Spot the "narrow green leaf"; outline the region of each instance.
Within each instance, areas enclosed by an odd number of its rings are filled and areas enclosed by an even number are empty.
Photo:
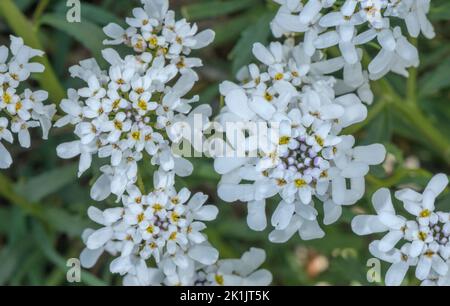
[[[273,13],[264,13],[259,19],[256,23],[252,24],[243,32],[241,37],[229,56],[232,60],[232,69],[235,74],[240,68],[249,63],[253,57],[252,52],[252,48],[254,43],[259,42],[263,44],[266,44],[270,36],[270,22],[273,18]]]
[[[41,24],[50,26],[62,31],[68,35],[72,37],[91,51],[92,55],[98,60],[102,60],[101,52],[103,48],[103,44],[102,43],[105,37],[104,33],[100,27],[92,23],[87,21],[83,21],[82,23],[67,23],[65,16],[57,14],[45,14],[40,20]]]
[[[34,228],[32,234],[37,245],[42,251],[47,258],[60,269],[63,271],[67,271],[66,263],[67,259],[63,258],[60,254],[58,254],[51,244],[50,240],[43,227],[39,223],[34,223]],[[81,274],[82,281],[89,285],[96,286],[102,286],[106,285],[104,282],[88,272],[82,270],[82,276]]]
[[[221,16],[232,13],[236,12],[249,7],[253,5],[257,0],[230,0],[226,1],[216,0],[214,1],[209,1],[202,3],[197,3],[183,6],[181,9],[182,14],[186,19],[191,20],[197,20]]]
[[[214,46],[220,46],[224,44],[232,41],[238,38],[241,34],[243,30],[247,28],[249,23],[253,23],[257,18],[252,14],[246,14],[242,16],[234,18],[229,21],[225,21],[212,28],[216,34],[215,39],[213,43]]]
[[[92,4],[86,3],[82,3],[81,7],[82,17],[92,22],[101,26],[105,26],[110,23],[115,23],[125,27],[126,23],[121,19],[117,17],[113,14],[101,7]]]
[[[434,3],[431,4],[429,16],[430,20],[435,21],[437,21],[450,20],[450,2],[448,2],[438,6],[434,5]]]
[[[65,166],[61,168],[55,169],[30,179],[26,182],[15,186],[15,191],[20,194],[21,194],[28,200],[32,202],[38,202],[45,197],[59,190],[66,185],[76,180],[77,164],[70,164],[72,165]]]
[[[444,88],[450,87],[450,79],[448,73],[450,69],[450,58],[439,64],[436,69],[425,75],[420,81],[419,92],[419,96],[422,97],[428,96],[436,93]]]
[[[61,233],[67,234],[70,237],[81,237],[83,230],[87,228],[91,225],[90,221],[79,216],[69,213],[66,209],[60,208],[51,207],[44,210],[44,213],[46,220],[52,228]]]

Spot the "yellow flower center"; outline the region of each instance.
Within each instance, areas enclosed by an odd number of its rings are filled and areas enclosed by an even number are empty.
[[[7,104],[11,103],[12,99],[11,95],[9,95],[9,94],[5,92],[2,97],[3,100],[5,104]]]
[[[419,216],[423,218],[429,217],[431,215],[431,211],[427,209],[423,210],[422,212],[420,212]]]
[[[282,80],[284,77],[285,76],[281,73],[277,73],[274,78],[276,79],[274,80]]]
[[[324,139],[317,135],[315,137],[316,142],[320,145],[319,146],[323,147],[324,145]]]
[[[141,99],[138,102],[138,107],[143,110],[146,111],[147,111],[147,106],[148,108],[147,102]]]
[[[279,145],[287,145],[289,143],[290,139],[290,137],[286,136],[282,136],[279,141]]]
[[[420,240],[425,241],[427,237],[427,233],[423,232],[419,232],[418,236]]]
[[[140,139],[140,132],[138,131],[136,131],[131,134],[131,135],[133,139],[137,141],[138,140]]]
[[[215,280],[217,284],[223,286],[224,284],[224,279],[222,275],[216,274],[215,276]]]
[[[295,186],[298,188],[305,187],[303,186],[307,185],[306,181],[303,179],[297,179],[293,182],[295,182]]]
[[[176,212],[172,212],[171,216],[171,220],[175,223],[179,221],[180,217]]]
[[[119,130],[122,130],[123,126],[122,122],[117,120],[115,120],[114,123],[115,128]]]
[[[148,41],[151,46],[154,47],[158,44],[158,40],[157,37],[153,36],[148,40]]]
[[[152,207],[155,212],[158,212],[162,210],[162,205],[158,203],[157,203],[152,206]]]
[[[172,232],[169,237],[169,240],[175,240],[177,236],[177,232]]]

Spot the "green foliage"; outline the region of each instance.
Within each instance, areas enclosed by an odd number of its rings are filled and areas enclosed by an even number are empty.
[[[208,226],[207,233],[211,242],[220,250],[222,257],[237,257],[251,246],[266,248],[269,257],[264,267],[274,272],[275,284],[286,285],[341,284],[366,284],[366,261],[371,257],[367,250],[369,239],[357,237],[350,230],[349,222],[354,215],[363,211],[371,211],[370,196],[377,188],[386,187],[394,189],[411,182],[417,187],[423,187],[434,172],[449,173],[450,159],[450,109],[449,105],[450,91],[450,37],[448,31],[450,24],[450,5],[448,0],[432,0],[431,16],[438,36],[433,40],[419,39],[418,44],[422,61],[421,67],[410,71],[412,77],[408,80],[396,77],[374,83],[375,101],[369,108],[369,116],[365,122],[350,128],[345,132],[355,135],[359,143],[381,142],[386,145],[390,156],[388,164],[373,169],[367,183],[367,195],[354,207],[344,208],[343,220],[327,228],[327,239],[305,242],[296,237],[284,245],[274,245],[267,241],[268,231],[260,233],[249,230],[246,224],[246,210],[243,204],[227,204],[220,201],[215,191],[219,176],[214,172],[210,159],[193,159],[195,167],[194,175],[176,183],[211,195],[209,200],[220,207],[219,218]],[[70,129],[53,130],[49,141],[43,142],[36,141],[31,151],[15,151],[15,164],[11,170],[0,172],[0,284],[20,285],[66,285],[66,260],[79,255],[84,246],[80,238],[83,229],[93,225],[86,216],[87,208],[93,204],[89,198],[89,187],[97,173],[87,173],[81,179],[76,178],[77,166],[75,162],[67,163],[56,158],[55,145],[74,138]],[[102,27],[111,22],[121,23],[137,1],[100,0],[82,4],[82,24],[70,24],[65,21],[65,1],[0,0],[0,45],[5,42],[9,34],[21,35],[30,46],[47,50],[48,56],[40,60],[46,67],[46,74],[39,79],[39,85],[50,92],[53,103],[58,103],[73,82],[68,75],[67,68],[82,59],[94,57],[100,62],[103,38]],[[217,113],[219,107],[218,84],[225,79],[231,79],[238,69],[253,60],[251,50],[254,42],[266,43],[271,40],[269,23],[275,13],[272,1],[256,0],[186,0],[173,2],[179,15],[198,23],[200,28],[212,27],[216,32],[216,41],[200,55],[204,60],[205,67],[202,71],[201,80],[196,89],[201,96],[202,103],[211,103]],[[82,285],[119,284],[119,280],[108,273],[110,258],[104,256],[92,271],[83,271]],[[450,209],[450,196],[448,192],[437,205]],[[142,178],[150,183],[152,169],[147,168]],[[325,258],[328,265],[317,266],[317,260]],[[269,212],[274,210],[276,201],[267,204]],[[115,205],[108,202],[104,206]]]

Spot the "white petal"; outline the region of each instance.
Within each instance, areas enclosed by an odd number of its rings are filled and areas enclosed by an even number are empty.
[[[324,231],[321,229],[317,221],[313,221],[305,220],[299,230],[300,237],[304,240],[310,240],[323,238],[325,235]]]
[[[294,203],[288,203],[284,201],[281,201],[274,212],[272,216],[271,221],[272,226],[274,226],[276,230],[282,230],[286,229],[290,222],[295,210],[295,207]]]
[[[324,203],[324,224],[327,225],[333,224],[335,222],[339,219],[342,213],[342,207],[339,205],[335,204],[332,200],[329,200]]]
[[[381,223],[378,216],[368,215],[361,215],[354,217],[351,223],[352,230],[358,235],[368,235],[370,234],[383,232],[387,230],[388,229],[385,225]]]
[[[215,248],[207,246],[196,246],[189,250],[188,255],[193,259],[205,265],[211,265],[215,263],[218,259],[219,254],[218,252]]]
[[[381,163],[385,160],[386,152],[386,150],[384,146],[380,144],[371,144],[373,145],[366,146],[362,146],[354,148],[353,154],[355,161],[359,161],[367,163],[369,165],[377,165]]]
[[[255,231],[262,231],[266,228],[267,224],[267,221],[265,209],[265,200],[261,200],[259,201],[252,201],[248,202],[247,206],[248,212],[247,219],[247,223],[250,228]]]
[[[400,286],[408,270],[409,266],[408,264],[402,261],[400,261],[400,262],[392,264],[388,270],[386,274],[385,282],[387,286]]]
[[[274,57],[273,56],[266,47],[265,47],[260,43],[255,43],[253,46],[253,53],[256,58],[263,63],[269,66],[273,64],[275,61]]]
[[[105,245],[105,243],[111,239],[113,235],[113,230],[107,226],[96,231],[90,235],[87,241],[87,247],[92,250],[98,249],[99,248]]]
[[[81,266],[87,269],[91,268],[95,265],[98,260],[98,259],[102,254],[104,250],[102,248],[91,250],[92,249],[84,248],[80,255],[80,260]]]
[[[225,102],[229,109],[235,114],[240,117],[244,119],[251,119],[254,115],[254,114],[248,106],[248,100],[247,96],[243,90],[242,89],[238,89],[230,92],[225,97]]]

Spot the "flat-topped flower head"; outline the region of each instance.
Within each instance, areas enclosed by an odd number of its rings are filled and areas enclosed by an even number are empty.
[[[212,264],[206,265],[197,263],[193,266],[186,268],[178,266],[168,269],[152,268],[148,268],[144,277],[135,273],[129,273],[124,279],[124,284],[134,286],[157,285],[180,286],[268,286],[272,281],[272,274],[268,271],[260,268],[266,258],[265,250],[252,248],[246,252],[238,259],[222,259]]]
[[[202,232],[206,227],[204,221],[212,221],[217,217],[218,209],[212,205],[205,205],[207,196],[198,192],[191,197],[190,191],[185,188],[177,192],[173,186],[166,183],[173,181],[173,173],[156,172],[155,177],[155,190],[145,195],[134,185],[128,187],[126,193],[122,197],[122,206],[108,209],[102,211],[92,206],[88,212],[90,219],[103,226],[95,231],[88,229],[83,236],[86,243],[86,248],[81,255],[82,264],[86,267],[92,267],[104,250],[119,256],[111,264],[111,272],[125,275],[133,271],[140,262],[149,262],[153,260],[164,270],[179,267],[186,270],[197,262],[204,265],[210,265],[216,262],[218,258],[218,254],[216,250],[207,244],[207,237]]]
[[[378,144],[356,148],[353,136],[340,135],[342,129],[365,119],[368,111],[355,92],[336,95],[336,79],[322,75],[324,63],[319,58],[307,56],[302,50],[301,45],[295,46],[288,41],[284,44],[272,43],[267,49],[260,44],[254,45],[254,55],[262,64],[253,64],[239,73],[242,84],[224,82],[220,88],[226,104],[217,120],[224,126],[235,122],[234,129],[226,129],[226,138],[221,147],[230,149],[215,158],[215,170],[223,176],[218,188],[219,197],[229,202],[240,201],[248,203],[248,225],[255,230],[263,230],[266,226],[265,201],[279,194],[282,199],[270,220],[275,229],[268,237],[272,242],[285,242],[297,231],[303,239],[321,238],[324,234],[317,221],[318,212],[315,208],[314,200],[324,203],[325,223],[330,225],[340,217],[342,205],[354,205],[364,194],[364,176],[369,172],[369,166],[379,164],[384,160],[385,148]]]
[[[416,49],[401,32],[400,27],[394,26],[399,20],[405,23],[410,36],[417,38],[421,32],[428,38],[433,38],[435,34],[433,28],[427,17],[431,0],[347,0],[343,1],[329,0],[311,0],[303,1],[275,0],[281,6],[272,24],[273,34],[278,37],[292,33],[304,33],[305,51],[311,56],[316,49],[326,49],[337,45],[345,61],[347,69],[361,66],[361,57],[357,46],[373,43],[377,44],[381,49],[368,67],[369,77],[374,80],[382,77],[391,71],[408,77],[407,67],[417,67],[419,63],[418,53]]]
[[[118,196],[137,181],[137,163],[147,155],[152,164],[160,167],[165,171],[175,171],[178,175],[187,176],[192,172],[192,164],[172,152],[172,146],[182,141],[188,134],[181,123],[185,122],[198,115],[207,121],[212,111],[210,107],[205,105],[193,109],[191,105],[199,100],[199,96],[188,96],[198,79],[193,69],[202,65],[200,59],[188,58],[190,48],[203,47],[212,42],[215,34],[209,30],[196,34],[197,27],[189,25],[185,20],[175,21],[173,12],[167,9],[168,1],[143,1],[144,7],[133,10],[134,18],[126,19],[131,28],[125,33],[135,33],[123,41],[118,38],[108,44],[128,43],[133,45],[136,53],[123,58],[113,49],[103,50],[103,56],[110,66],[108,70],[102,70],[94,59],[85,60],[70,69],[72,77],[78,78],[85,82],[85,87],[78,89],[68,89],[68,99],[61,101],[61,108],[68,114],[56,122],[55,126],[75,125],[74,133],[80,139],[58,146],[58,155],[63,158],[72,158],[80,154],[79,175],[90,168],[93,155],[110,160],[109,164],[102,168],[103,175],[96,185],[105,188],[103,192],[91,192],[95,200],[102,200],[112,193]],[[111,35],[120,26],[112,24],[105,28],[106,34]],[[160,46],[152,47],[153,37]],[[202,134],[203,125],[194,132]]]
[[[138,53],[143,53],[148,52],[154,55],[160,55],[171,61],[180,71],[197,67],[202,65],[200,59],[187,58],[192,50],[200,49],[210,44],[214,38],[214,32],[211,30],[205,30],[198,33],[198,29],[197,25],[188,23],[185,19],[179,20],[175,20],[175,12],[169,9],[169,0],[142,0],[143,7],[133,9],[133,17],[125,19],[129,27],[125,29],[116,24],[110,24],[104,28],[106,34],[112,40],[106,40],[105,44],[113,45],[124,44],[132,48]]]
[[[44,52],[30,48],[24,44],[22,38],[11,36],[11,44],[9,48],[5,46],[0,46],[0,169],[9,168],[13,161],[10,154],[2,142],[14,143],[13,134],[17,134],[20,146],[24,148],[29,148],[31,144],[29,129],[32,128],[42,127],[43,139],[47,139],[51,124],[51,120],[56,111],[55,105],[43,105],[48,98],[48,93],[42,90],[34,91],[27,88],[23,89],[23,83],[27,81],[33,73],[42,73],[45,67],[39,63],[30,62],[34,57],[42,56]]]
[[[404,189],[396,192],[395,197],[402,202],[404,209],[415,218],[409,219],[396,214],[391,198],[389,190],[381,189],[374,194],[372,201],[377,215],[361,215],[354,218],[352,222],[353,231],[359,235],[388,232],[383,238],[371,243],[370,250],[373,255],[392,264],[386,275],[386,285],[400,285],[404,278],[410,266],[416,266],[415,276],[425,284],[448,285],[448,269],[450,253],[450,224],[449,213],[437,211],[435,205],[435,201],[438,196],[446,187],[448,183],[448,177],[442,173],[433,177],[422,194],[410,189]]]

